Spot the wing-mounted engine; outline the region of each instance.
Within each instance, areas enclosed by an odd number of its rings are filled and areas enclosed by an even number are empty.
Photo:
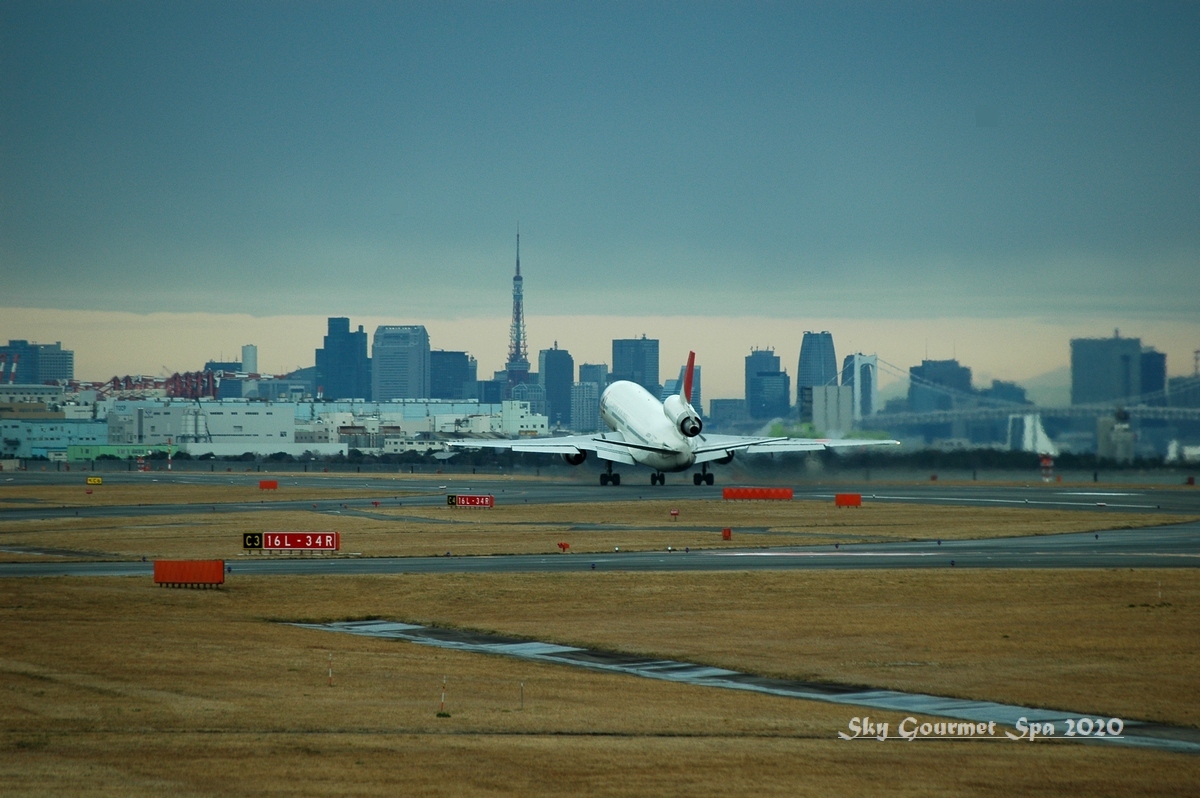
[[[586,460],[587,454],[586,450],[580,450],[574,453],[564,453],[562,456],[565,462],[573,466],[577,466],[581,464]]]
[[[693,407],[679,395],[672,395],[663,402],[663,409],[665,414],[685,437],[694,437],[700,434],[703,426],[701,420]]]

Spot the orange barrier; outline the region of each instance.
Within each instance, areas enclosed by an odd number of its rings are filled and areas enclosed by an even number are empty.
[[[792,488],[763,488],[747,487],[741,488],[723,488],[723,499],[728,500],[793,500],[793,492]]]
[[[835,507],[862,507],[862,499],[861,494],[840,493],[835,495]]]
[[[154,561],[154,583],[161,585],[179,587],[215,587],[224,583],[225,565],[224,560],[200,560],[196,561]]]
[[[260,490],[278,490],[278,480],[259,480],[259,486]]]

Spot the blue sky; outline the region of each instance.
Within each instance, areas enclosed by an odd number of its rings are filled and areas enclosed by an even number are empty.
[[[39,309],[383,316],[412,321],[504,315],[518,220],[530,317],[578,311],[600,316],[915,319],[938,317],[1065,321],[1087,336],[1144,322],[1180,328],[1179,367],[1188,335],[1200,347],[1200,147],[1200,6],[1186,3],[0,3],[0,306]]]

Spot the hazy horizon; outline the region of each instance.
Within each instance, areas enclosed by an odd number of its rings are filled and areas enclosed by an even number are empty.
[[[536,361],[536,351],[557,344],[571,352],[575,362],[611,362],[611,338],[646,335],[660,339],[660,379],[671,378],[693,348],[704,373],[704,398],[740,398],[743,394],[743,359],[752,347],[773,347],[794,383],[801,339],[805,329],[831,330],[839,359],[855,351],[874,353],[903,372],[923,359],[956,359],[972,369],[976,386],[985,387],[995,378],[1023,383],[1069,365],[1069,338],[1111,336],[1112,329],[1082,330],[1031,319],[994,321],[957,319],[911,320],[811,319],[806,322],[755,318],[547,316],[527,316],[531,360]],[[239,360],[241,344],[258,345],[260,372],[277,374],[312,365],[326,330],[326,316],[253,317],[229,314],[158,314],[0,309],[0,341],[21,337],[43,343],[59,341],[76,352],[76,375],[81,379],[102,381],[127,374],[158,375],[200,369],[207,360]],[[502,367],[507,353],[509,318],[498,316],[440,320],[349,315],[352,326],[361,324],[370,335],[379,324],[425,324],[434,349],[466,350],[478,360],[481,380]],[[1120,328],[1123,337],[1135,337],[1167,353],[1170,375],[1192,374],[1191,325],[1155,322]],[[882,387],[903,378],[885,365],[880,373]],[[998,347],[995,340],[1002,335],[1011,345]]]
[[[531,349],[571,340],[577,361],[607,359],[611,337],[645,333],[663,340],[663,374],[691,347],[701,353],[707,397],[741,395],[741,359],[751,346],[775,346],[792,377],[803,330],[831,329],[839,352],[874,352],[900,367],[957,355],[978,377],[1020,380],[1065,364],[1068,338],[1127,334],[1167,352],[1171,374],[1191,373],[1191,351],[1200,348],[1200,47],[1200,6],[1190,3],[703,4],[348,4],[0,2],[0,337],[61,341],[77,352],[80,376],[193,368],[241,343],[259,342],[263,364],[310,365],[327,316],[348,315],[357,323],[426,323],[437,347],[472,351],[484,375],[503,363],[516,228],[520,223]],[[321,320],[279,337],[271,328],[298,318]],[[122,323],[149,340],[121,339]]]

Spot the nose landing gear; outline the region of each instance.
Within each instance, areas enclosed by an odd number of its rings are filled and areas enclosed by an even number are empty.
[[[661,472],[657,472],[650,475],[650,483],[653,487],[653,485],[665,485],[665,474]]]

